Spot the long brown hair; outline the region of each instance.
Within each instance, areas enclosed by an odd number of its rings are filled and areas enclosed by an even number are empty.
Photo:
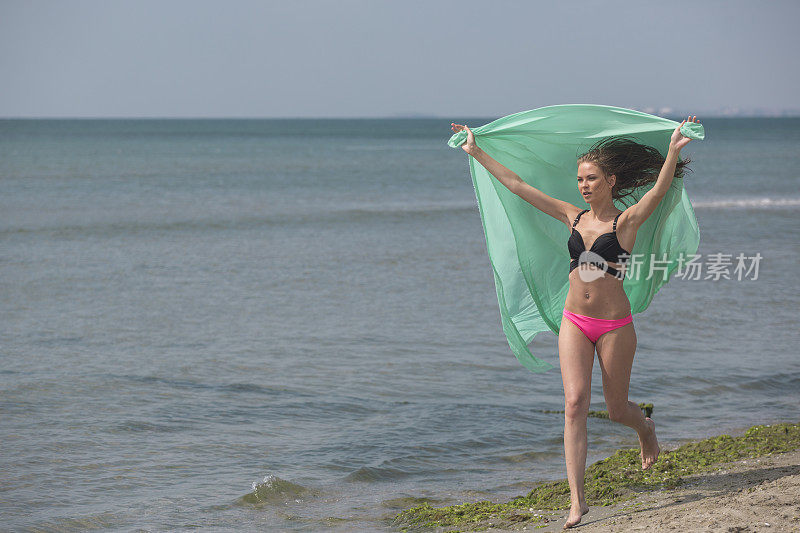
[[[596,164],[607,176],[616,175],[616,182],[612,189],[612,199],[621,201],[630,196],[637,189],[656,181],[665,161],[665,159],[656,148],[642,144],[624,136],[614,136],[602,139],[593,145],[589,150],[578,157],[578,163],[589,162]],[[684,170],[692,171],[687,165],[692,162],[689,157],[678,161],[674,177],[680,179],[684,178]]]

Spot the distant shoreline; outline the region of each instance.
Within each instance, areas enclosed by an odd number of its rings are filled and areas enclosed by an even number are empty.
[[[136,120],[191,121],[195,120],[214,121],[240,120],[245,121],[290,120],[324,120],[328,121],[347,120],[461,120],[469,119],[488,122],[497,119],[501,115],[491,116],[469,116],[455,113],[451,115],[439,115],[411,114],[407,115],[335,117],[327,116],[314,117],[300,116],[251,117],[233,116],[227,117],[165,116],[6,116],[0,117],[1,121],[72,120]],[[744,118],[767,119],[785,119],[800,118],[800,110],[770,113],[749,113],[729,114],[693,112],[704,119],[739,119]],[[677,114],[673,111],[665,114],[637,109],[633,109],[673,120],[685,118],[685,114]]]

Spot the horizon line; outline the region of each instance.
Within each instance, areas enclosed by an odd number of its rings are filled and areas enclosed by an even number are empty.
[[[0,120],[384,120],[388,119],[399,120],[432,119],[453,119],[453,116],[486,119],[499,118],[499,115],[468,115],[396,114],[394,115],[372,116],[245,116],[201,116],[191,115],[169,116],[147,115],[102,115],[80,116],[61,115],[51,116],[0,116]],[[787,110],[779,112],[765,112],[713,113],[705,113],[697,112],[697,115],[707,118],[795,118],[800,117],[800,110]],[[674,112],[658,114],[640,109],[631,108],[631,109],[667,118],[683,116],[683,114]]]

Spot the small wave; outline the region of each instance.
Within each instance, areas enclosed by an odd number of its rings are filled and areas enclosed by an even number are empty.
[[[346,476],[345,481],[352,482],[365,482],[388,481],[395,480],[400,478],[407,477],[410,473],[401,469],[381,467],[362,467]]]
[[[257,505],[269,505],[282,504],[292,502],[298,503],[304,498],[319,496],[319,491],[285,480],[273,475],[266,475],[261,482],[252,482],[252,492],[251,492],[239,498],[237,502],[241,504]]]
[[[761,391],[769,391],[778,394],[797,390],[800,383],[800,372],[789,372],[783,374],[759,376],[735,373],[727,375],[724,382],[716,379],[702,378],[695,376],[681,376],[680,381],[685,384],[695,384],[691,388],[687,388],[687,393],[693,396],[707,397],[711,395],[727,392],[738,392],[742,390]]]
[[[554,452],[528,451],[522,453],[499,456],[498,459],[503,462],[516,463],[538,462],[550,459],[563,455],[559,452]]]
[[[759,198],[727,198],[712,200],[700,200],[692,201],[693,208],[765,208],[763,209],[794,207],[800,206],[800,198],[777,198],[761,197]]]
[[[106,530],[111,529],[121,524],[125,518],[120,514],[106,511],[96,514],[77,517],[70,517],[58,518],[38,523],[27,529],[31,531],[48,531],[69,532],[88,531],[98,529]]]
[[[161,424],[140,420],[129,420],[117,425],[113,431],[115,433],[120,432],[124,433],[127,432],[136,433],[140,432],[151,433],[162,433],[183,431],[192,427],[184,424]]]

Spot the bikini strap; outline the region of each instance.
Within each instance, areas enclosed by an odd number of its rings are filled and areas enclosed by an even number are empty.
[[[588,209],[584,209],[586,210],[581,211],[576,217],[573,224],[572,229],[576,229],[575,228],[581,216],[588,211]]]
[[[622,213],[621,211],[615,218],[613,222],[613,227],[612,231],[615,232],[616,232],[617,220]]]

